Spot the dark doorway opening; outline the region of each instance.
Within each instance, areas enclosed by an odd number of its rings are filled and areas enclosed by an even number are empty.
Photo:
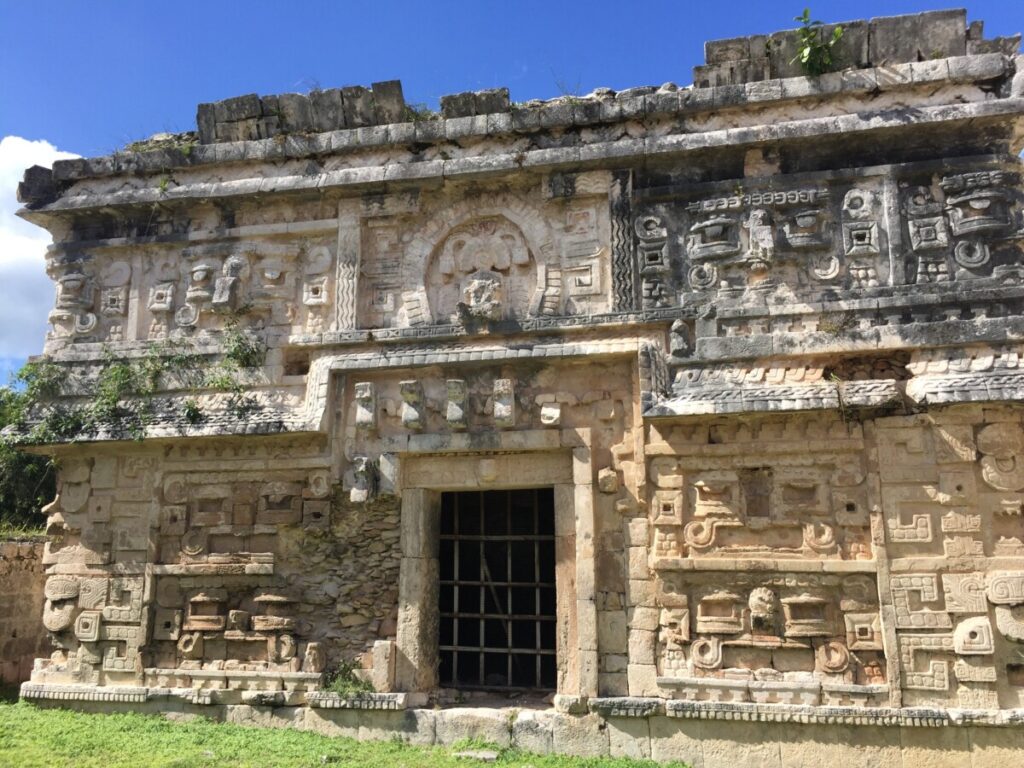
[[[556,686],[556,614],[554,496],[552,488],[522,490],[444,493],[441,501],[439,614],[440,684],[444,687],[511,690],[554,690]]]

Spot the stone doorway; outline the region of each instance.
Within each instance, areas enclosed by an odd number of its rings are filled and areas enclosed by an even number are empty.
[[[439,551],[439,681],[442,686],[463,689],[553,691],[557,682],[556,638],[557,626],[555,563],[555,504],[553,487],[527,489],[450,492],[441,493]]]

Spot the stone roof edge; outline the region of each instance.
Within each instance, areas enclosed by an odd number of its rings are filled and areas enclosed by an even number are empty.
[[[157,186],[100,194],[91,193],[62,197],[50,195],[36,206],[21,209],[18,214],[35,222],[35,215],[87,210],[112,206],[170,203],[177,200],[227,198],[255,194],[268,194],[344,188],[361,191],[404,182],[423,183],[430,179],[476,179],[522,171],[579,170],[606,165],[609,160],[626,162],[640,158],[664,157],[717,147],[753,145],[844,133],[850,134],[902,128],[909,126],[901,110],[881,110],[709,131],[644,137],[453,159],[350,167],[314,174],[252,178],[215,183],[185,183],[166,189]],[[1024,115],[1024,94],[1003,99],[916,108],[914,127]],[[273,139],[230,145],[215,145],[217,149],[230,148],[250,160],[270,161],[288,159],[287,143],[269,152]],[[312,137],[326,151],[344,131]],[[143,172],[137,165],[134,172]]]
[[[125,174],[144,174],[212,164],[270,161],[347,153],[394,146],[533,133],[660,117],[687,116],[749,106],[765,107],[808,98],[827,98],[910,89],[943,82],[954,84],[996,81],[1015,75],[1017,68],[1015,58],[1001,53],[987,53],[861,69],[849,69],[813,77],[790,77],[700,88],[694,87],[672,90],[673,86],[633,88],[613,96],[560,97],[550,101],[511,105],[492,112],[431,120],[415,120],[319,132],[279,133],[271,138],[175,146],[144,151],[125,151],[106,156],[55,161],[52,171],[38,167],[30,168],[19,188],[19,199],[31,207],[44,204],[58,193],[57,187],[80,180]],[[1024,92],[1024,82],[1014,90]]]

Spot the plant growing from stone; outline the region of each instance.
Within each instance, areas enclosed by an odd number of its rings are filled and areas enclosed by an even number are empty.
[[[798,63],[809,76],[817,76],[833,70],[835,63],[833,53],[834,46],[842,39],[843,31],[842,26],[836,26],[832,31],[831,35],[824,37],[822,28],[824,24],[820,21],[811,19],[809,8],[805,8],[802,15],[793,18],[802,24],[798,31],[799,42],[796,55],[790,63]]]
[[[361,694],[373,692],[373,686],[355,675],[358,664],[354,661],[340,659],[326,677],[327,681],[325,689],[344,698],[352,698]]]
[[[142,355],[132,358],[120,357],[108,348],[96,372],[86,377],[69,378],[65,367],[45,357],[27,364],[14,378],[17,389],[5,390],[3,426],[10,425],[21,442],[40,444],[74,440],[103,433],[140,440],[144,438],[147,427],[157,415],[180,419],[189,426],[201,423],[206,418],[197,400],[191,396],[180,405],[157,396],[161,390],[175,389],[193,393],[200,390],[228,391],[227,411],[237,418],[244,418],[259,407],[255,399],[246,392],[243,380],[247,374],[263,365],[267,348],[262,339],[242,329],[235,315],[227,317],[221,339],[222,358],[213,365],[210,353],[198,351],[191,340],[167,340],[150,344]]]

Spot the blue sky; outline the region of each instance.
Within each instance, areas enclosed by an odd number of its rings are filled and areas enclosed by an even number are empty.
[[[41,269],[46,235],[14,219],[14,183],[25,165],[51,162],[58,151],[87,155],[105,154],[154,132],[193,130],[196,104],[251,92],[266,94],[402,79],[407,102],[434,106],[443,94],[505,85],[515,101],[586,92],[603,85],[617,89],[643,84],[690,83],[692,67],[702,62],[704,40],[789,29],[805,4],[739,0],[720,2],[585,0],[577,2],[495,1],[366,2],[279,0],[149,2],[0,0],[0,384],[7,379],[3,370],[40,351],[52,291]],[[829,22],[950,7],[928,2],[814,2],[813,16]],[[985,20],[987,36],[1011,34],[1024,29],[1024,4],[1018,0],[985,0],[968,5],[968,18]]]

